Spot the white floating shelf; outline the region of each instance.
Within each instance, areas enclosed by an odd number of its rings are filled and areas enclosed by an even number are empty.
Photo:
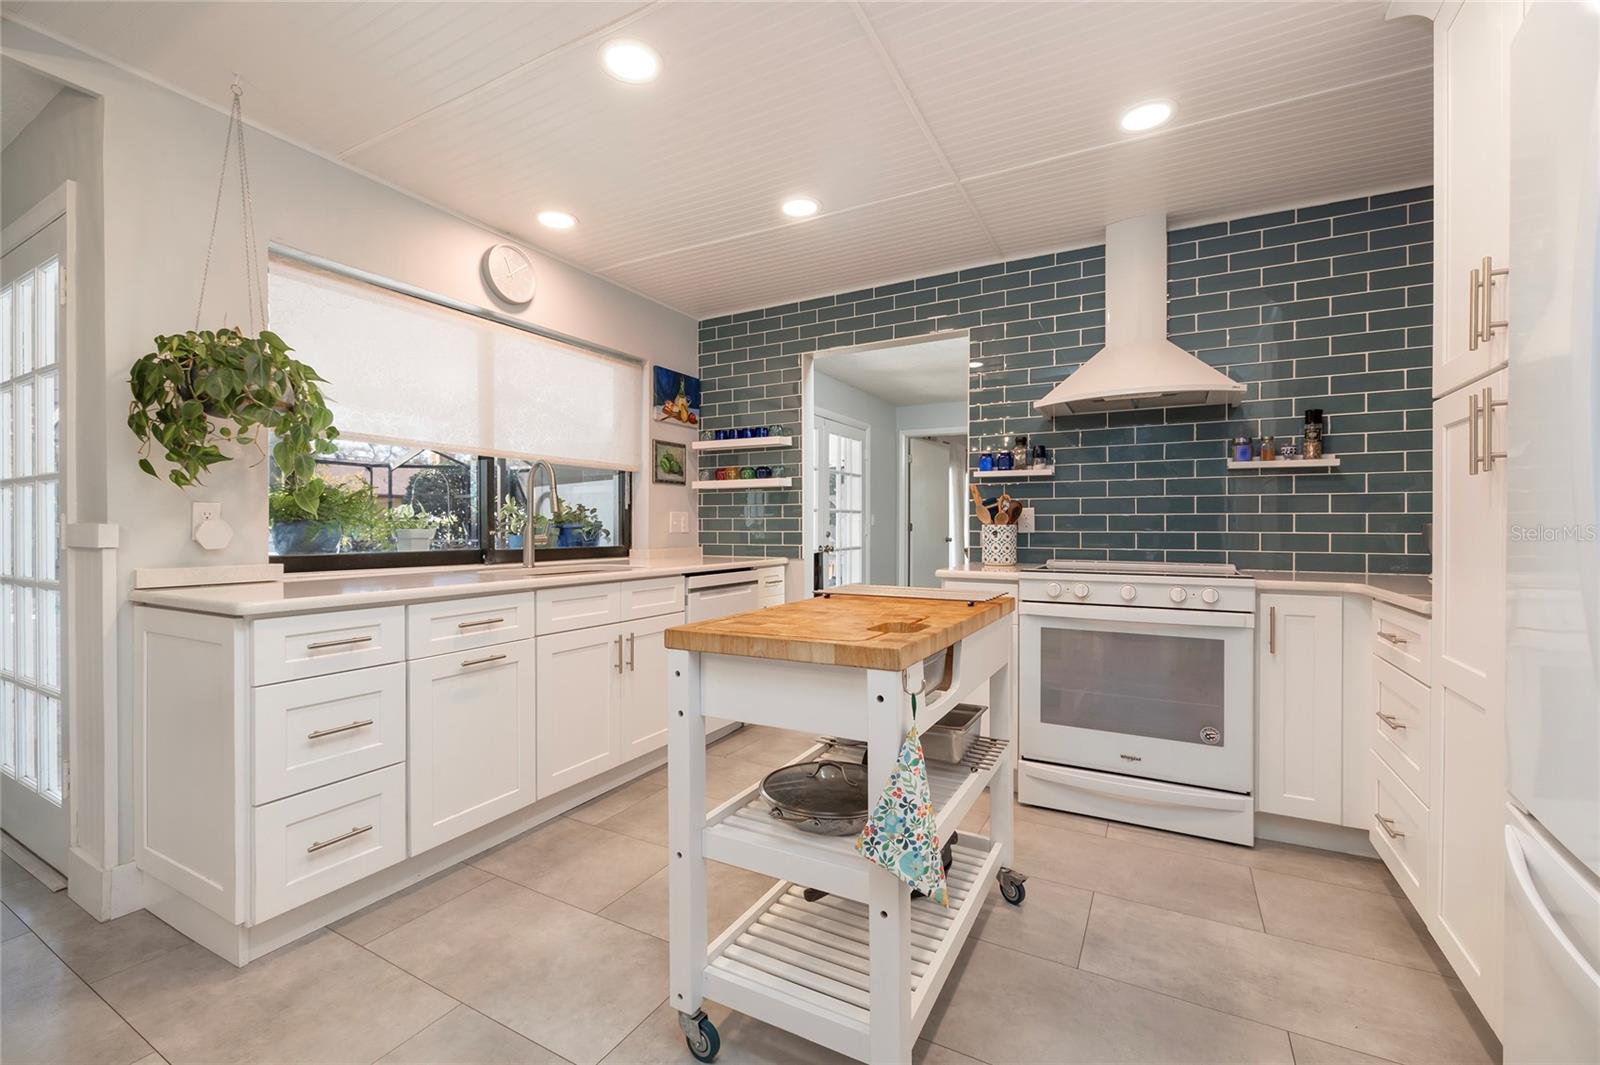
[[[786,488],[791,486],[792,477],[773,477],[771,478],[742,478],[700,480],[694,481],[692,487],[696,490],[722,490],[776,488]]]
[[[703,440],[691,442],[690,448],[695,451],[723,451],[745,449],[788,447],[792,442],[793,438],[789,436],[770,436],[762,437],[720,440]]]
[[[1056,468],[1052,465],[1034,466],[1023,469],[980,471],[971,471],[970,476],[975,480],[998,481],[1052,477]]]
[[[1263,460],[1255,459],[1244,461],[1229,459],[1227,465],[1229,469],[1246,470],[1261,470],[1270,469],[1288,472],[1299,472],[1303,470],[1326,470],[1340,467],[1340,459],[1336,456],[1325,456],[1317,459],[1285,459]]]

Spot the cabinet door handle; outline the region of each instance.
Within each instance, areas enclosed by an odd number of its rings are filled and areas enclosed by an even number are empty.
[[[635,634],[631,632],[627,636],[627,667],[630,672],[635,670]]]
[[[1392,730],[1400,731],[1407,729],[1407,725],[1399,720],[1395,716],[1378,710],[1375,715],[1381,722]]]
[[[1393,819],[1387,818],[1380,814],[1375,813],[1374,816],[1378,824],[1385,834],[1391,839],[1405,839],[1406,833],[1395,828]]]
[[[1482,308],[1481,312],[1482,328],[1481,339],[1485,343],[1493,340],[1497,329],[1508,328],[1508,319],[1494,320],[1492,309],[1493,302],[1494,278],[1508,276],[1509,268],[1494,269],[1491,256],[1484,256],[1482,263]]]
[[[1468,408],[1467,417],[1469,437],[1468,441],[1469,453],[1469,476],[1475,476],[1480,472],[1482,464],[1480,449],[1480,432],[1479,423],[1480,403],[1478,395],[1468,394],[1467,399]]]
[[[505,659],[507,655],[503,653],[484,656],[474,659],[465,660],[460,663],[461,668],[471,667],[485,664]]]
[[[1482,285],[1480,271],[1477,267],[1470,271],[1469,290],[1469,317],[1468,348],[1472,351],[1477,350],[1480,342],[1480,292]]]
[[[1276,606],[1269,607],[1269,654],[1276,654]]]
[[[364,635],[334,640],[314,642],[306,644],[306,649],[312,651],[365,644],[372,642],[374,636]]]
[[[623,637],[619,634],[616,638],[616,660],[614,668],[618,674],[623,673]]]
[[[1483,413],[1483,443],[1484,469],[1493,471],[1496,460],[1508,458],[1507,453],[1494,451],[1493,434],[1493,410],[1507,406],[1507,401],[1493,399],[1493,387],[1485,387],[1482,391],[1481,409]]]
[[[313,740],[347,732],[374,725],[374,719],[364,719],[366,720],[355,721],[339,726],[315,730],[307,733],[307,740]]]
[[[347,832],[326,840],[314,842],[305,849],[307,853],[315,853],[323,849],[356,837],[372,830],[376,826],[369,824],[364,826],[353,828]]]
[[[1379,630],[1376,635],[1382,639],[1397,647],[1402,647],[1406,646],[1408,642],[1405,638],[1393,633]]]
[[[482,619],[474,621],[467,621],[458,623],[458,629],[462,630],[493,625],[500,624],[506,620],[502,617],[496,617],[494,618]]]

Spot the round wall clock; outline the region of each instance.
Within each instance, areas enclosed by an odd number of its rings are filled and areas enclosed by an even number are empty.
[[[520,249],[511,244],[495,244],[486,251],[483,261],[483,273],[485,282],[491,293],[503,301],[515,305],[526,305],[533,300],[536,285],[533,266],[527,255]]]

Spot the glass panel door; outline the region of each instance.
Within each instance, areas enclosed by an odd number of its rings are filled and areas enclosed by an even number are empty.
[[[68,837],[65,797],[62,642],[63,624],[63,565],[60,535],[63,502],[61,440],[62,255],[66,221],[58,219],[6,255],[0,273],[0,596],[6,624],[0,635],[0,806],[5,831],[58,869],[64,868]]]
[[[864,429],[819,416],[817,420],[817,448],[818,456],[816,486],[818,529],[817,541],[823,557],[822,588],[865,581],[866,525],[865,506],[866,433]]]

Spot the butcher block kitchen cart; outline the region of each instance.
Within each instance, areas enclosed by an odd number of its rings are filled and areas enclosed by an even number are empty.
[[[670,995],[692,1054],[704,1062],[716,1057],[721,1040],[701,1006],[706,997],[860,1061],[909,1063],[915,1041],[996,877],[1007,902],[1022,903],[1024,877],[1012,871],[1012,797],[1016,718],[1009,691],[1012,597],[974,598],[948,591],[851,585],[808,600],[668,630]],[[940,842],[947,840],[987,787],[990,791],[990,838],[960,831],[947,877],[949,906],[912,896],[908,884],[856,852],[853,836],[810,835],[771,817],[756,784],[706,814],[705,718],[709,715],[867,743],[868,804],[876,804],[913,723],[920,734],[965,701],[989,706],[989,736],[975,739],[959,765],[928,764]],[[764,874],[780,882],[712,941],[707,928],[706,863],[712,860]],[[821,742],[806,759],[828,749]]]

